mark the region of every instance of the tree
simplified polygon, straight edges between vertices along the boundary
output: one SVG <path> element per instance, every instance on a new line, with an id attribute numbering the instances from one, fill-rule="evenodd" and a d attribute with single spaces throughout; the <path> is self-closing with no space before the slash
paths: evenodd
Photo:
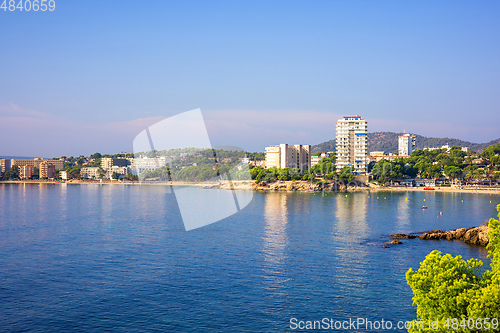
<path id="1" fill-rule="evenodd" d="M 500 310 L 500 203 L 497 207 L 499 220 L 490 219 L 488 232 L 489 240 L 487 247 L 492 262 L 491 269 L 481 274 L 482 262 L 476 259 L 463 260 L 461 256 L 454 257 L 449 254 L 443 255 L 438 251 L 432 251 L 421 264 L 417 272 L 410 268 L 406 274 L 407 281 L 413 291 L 413 303 L 417 308 L 417 320 L 426 323 L 438 320 L 440 331 L 461 332 L 476 332 L 484 330 L 476 330 L 465 327 L 458 326 L 453 322 L 453 318 L 457 318 L 460 325 L 462 318 L 473 318 L 476 329 L 480 325 L 485 328 L 485 332 L 489 331 L 486 327 L 486 318 L 498 318 Z M 424 328 L 411 328 L 408 332 L 435 332 L 439 330 L 432 330 L 424 325 Z"/>
<path id="2" fill-rule="evenodd" d="M 117 180 L 118 180 L 119 176 L 120 176 L 117 172 L 113 172 L 111 178 Z"/>
<path id="3" fill-rule="evenodd" d="M 354 168 L 352 167 L 347 166 L 345 167 L 344 167 L 340 170 L 339 179 L 340 180 L 344 182 L 349 182 L 354 179 L 354 175 L 353 172 Z"/>
<path id="4" fill-rule="evenodd" d="M 462 171 L 459 167 L 453 166 L 446 166 L 445 169 L 445 173 L 448 177 L 453 178 L 461 177 Z"/>
<path id="5" fill-rule="evenodd" d="M 90 158 L 95 159 L 99 159 L 103 156 L 99 153 L 97 152 L 93 154 L 90 156 Z"/>
<path id="6" fill-rule="evenodd" d="M 15 166 L 12 166 L 10 170 L 5 172 L 3 176 L 3 179 L 18 179 L 19 177 L 19 168 L 16 164 Z"/>

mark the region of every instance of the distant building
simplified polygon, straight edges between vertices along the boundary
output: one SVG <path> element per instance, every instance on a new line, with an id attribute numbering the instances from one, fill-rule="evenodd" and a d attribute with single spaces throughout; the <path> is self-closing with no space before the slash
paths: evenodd
<path id="1" fill-rule="evenodd" d="M 44 161 L 39 164 L 39 175 L 40 179 L 45 178 L 45 177 L 50 179 L 55 177 L 55 165 L 48 161 Z"/>
<path id="2" fill-rule="evenodd" d="M 42 158 L 36 158 L 34 159 L 12 159 L 11 162 L 11 166 L 23 166 L 25 165 L 37 167 L 39 168 L 40 164 L 45 160 Z M 64 162 L 63 158 L 58 160 L 46 160 L 48 161 L 54 165 L 55 169 L 56 170 L 60 170 L 64 169 Z"/>
<path id="3" fill-rule="evenodd" d="M 143 171 L 148 170 L 152 171 L 159 168 L 169 165 L 171 163 L 171 159 L 165 157 L 161 157 L 153 158 L 143 157 L 145 158 L 137 158 L 131 159 L 131 169 L 134 170 L 137 175 L 140 175 Z"/>
<path id="4" fill-rule="evenodd" d="M 253 160 L 249 161 L 249 165 L 251 165 L 265 168 L 266 165 L 265 160 L 258 160 L 252 161 Z"/>
<path id="5" fill-rule="evenodd" d="M 299 168 L 303 173 L 311 168 L 311 158 L 310 154 L 311 150 L 311 145 L 297 145 L 279 144 L 281 145 L 270 146 L 265 148 L 266 159 L 265 162 L 265 167 L 268 168 L 274 167 L 279 168 Z"/>
<path id="6" fill-rule="evenodd" d="M 0 171 L 2 174 L 10 170 L 11 166 L 11 160 L 9 159 L 0 159 Z"/>
<path id="7" fill-rule="evenodd" d="M 83 178 L 93 178 L 97 179 L 100 178 L 99 169 L 98 167 L 85 167 L 80 169 L 80 176 Z"/>
<path id="8" fill-rule="evenodd" d="M 398 137 L 398 152 L 399 156 L 410 156 L 414 150 L 414 149 L 416 145 L 416 136 L 408 133 L 404 133 L 404 134 Z"/>
<path id="9" fill-rule="evenodd" d="M 311 167 L 312 167 L 319 163 L 323 158 L 328 157 L 329 153 L 326 153 L 324 152 L 317 156 L 311 156 Z"/>
<path id="10" fill-rule="evenodd" d="M 350 116 L 344 117 L 336 122 L 336 160 L 337 170 L 340 170 L 345 167 L 352 166 L 356 174 L 365 174 L 367 169 L 367 121 L 359 116 Z"/>
<path id="11" fill-rule="evenodd" d="M 401 156 L 391 153 L 387 154 L 387 155 L 382 151 L 374 151 L 369 154 L 368 159 L 369 162 L 378 162 L 382 160 L 383 159 L 389 161 L 393 161 L 401 157 Z"/>
<path id="12" fill-rule="evenodd" d="M 66 171 L 60 171 L 60 178 L 63 180 L 68 180 L 69 176 L 68 178 L 68 172 Z"/>
<path id="13" fill-rule="evenodd" d="M 112 175 L 116 172 L 117 174 L 122 175 L 124 176 L 128 174 L 128 167 L 118 166 L 113 166 L 112 168 L 106 169 L 105 177 L 108 179 L 112 179 Z"/>
<path id="14" fill-rule="evenodd" d="M 101 161 L 101 166 L 103 169 L 107 169 L 112 167 L 115 166 L 127 166 L 131 164 L 129 160 L 125 158 L 102 158 Z"/>
<path id="15" fill-rule="evenodd" d="M 22 165 L 24 166 L 19 166 L 19 176 L 21 179 L 25 179 L 29 178 L 34 175 L 35 170 L 34 169 L 35 167 L 31 165 Z"/>
<path id="16" fill-rule="evenodd" d="M 444 145 L 440 147 L 430 148 L 425 148 L 422 150 L 427 150 L 431 151 L 439 149 L 446 149 L 447 153 L 448 152 L 453 148 L 448 145 Z M 469 151 L 468 147 L 460 147 L 462 151 L 467 152 Z"/>

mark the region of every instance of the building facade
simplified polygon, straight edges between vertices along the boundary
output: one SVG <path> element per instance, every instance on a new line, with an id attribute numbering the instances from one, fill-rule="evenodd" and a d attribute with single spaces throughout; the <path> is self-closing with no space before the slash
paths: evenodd
<path id="1" fill-rule="evenodd" d="M 336 122 L 336 152 L 337 156 L 336 160 L 337 170 L 339 171 L 346 166 L 353 167 L 355 174 L 365 174 L 367 170 L 367 121 L 359 116 L 346 116 Z"/>
<path id="2" fill-rule="evenodd" d="M 125 158 L 102 158 L 101 161 L 101 167 L 104 169 L 108 169 L 113 167 L 114 166 L 127 166 L 131 164 L 129 160 Z"/>
<path id="3" fill-rule="evenodd" d="M 0 171 L 2 174 L 10 170 L 11 166 L 11 160 L 9 159 L 0 159 Z"/>
<path id="4" fill-rule="evenodd" d="M 146 157 L 142 158 L 137 158 L 131 159 L 131 169 L 138 175 L 140 175 L 143 171 L 148 170 L 152 171 L 154 170 L 171 164 L 171 159 L 165 157 L 149 158 Z"/>
<path id="5" fill-rule="evenodd" d="M 399 156 L 410 156 L 413 152 L 415 148 L 416 144 L 416 139 L 415 135 L 412 135 L 408 133 L 404 133 L 404 134 L 398 137 L 398 152 Z"/>
<path id="6" fill-rule="evenodd" d="M 36 158 L 34 159 L 12 159 L 11 162 L 11 166 L 19 166 L 19 167 L 27 165 L 29 166 L 40 167 L 40 163 L 46 161 L 42 158 Z M 61 160 L 46 160 L 48 161 L 55 166 L 55 170 L 60 170 L 64 169 L 64 160 L 60 159 Z"/>
<path id="7" fill-rule="evenodd" d="M 114 166 L 105 170 L 105 177 L 108 179 L 113 179 L 112 175 L 116 172 L 119 176 L 120 175 L 126 176 L 128 173 L 128 167 L 118 166 Z"/>
<path id="8" fill-rule="evenodd" d="M 30 178 L 30 177 L 34 175 L 35 171 L 35 167 L 30 165 L 22 165 L 24 166 L 19 166 L 19 178 L 24 179 Z"/>
<path id="9" fill-rule="evenodd" d="M 63 170 L 64 171 L 60 171 L 60 178 L 63 180 L 68 180 L 69 177 L 68 172 Z"/>
<path id="10" fill-rule="evenodd" d="M 80 176 L 83 178 L 93 178 L 97 179 L 100 178 L 99 168 L 97 167 L 84 167 L 86 168 L 81 168 L 80 172 Z"/>
<path id="11" fill-rule="evenodd" d="M 270 146 L 265 148 L 266 160 L 265 164 L 266 168 L 276 167 L 277 168 L 297 168 L 304 172 L 308 171 L 311 167 L 311 145 L 297 145 L 279 144 L 281 145 Z"/>
<path id="12" fill-rule="evenodd" d="M 55 165 L 48 161 L 44 161 L 40 163 L 39 168 L 39 175 L 40 179 L 45 178 L 45 177 L 50 179 L 55 177 Z"/>

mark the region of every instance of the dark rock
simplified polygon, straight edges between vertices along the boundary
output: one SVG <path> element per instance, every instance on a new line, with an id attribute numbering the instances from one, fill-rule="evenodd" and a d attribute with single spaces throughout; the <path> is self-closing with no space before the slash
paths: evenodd
<path id="1" fill-rule="evenodd" d="M 389 237 L 392 237 L 396 239 L 413 239 L 417 237 L 416 235 L 408 234 L 390 234 Z"/>
<path id="2" fill-rule="evenodd" d="M 394 240 L 387 242 L 390 244 L 403 244 L 403 242 L 399 241 L 401 240 L 395 239 Z"/>

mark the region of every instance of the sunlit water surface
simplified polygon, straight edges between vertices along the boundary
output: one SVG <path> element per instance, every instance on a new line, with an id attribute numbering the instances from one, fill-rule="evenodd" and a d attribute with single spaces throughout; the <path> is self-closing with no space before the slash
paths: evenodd
<path id="1" fill-rule="evenodd" d="M 415 317 L 411 291 L 405 280 L 405 273 L 410 267 L 417 268 L 426 255 L 434 249 L 468 258 L 480 258 L 489 267 L 486 250 L 456 241 L 437 241 L 405 240 L 403 245 L 383 247 L 387 234 L 476 226 L 497 215 L 494 207 L 500 200 L 499 196 L 484 194 L 401 193 L 355 194 L 285 193 L 255 193 L 252 203 L 237 214 L 209 226 L 186 232 L 174 196 L 159 189 L 144 190 L 138 186 L 60 185 L 19 185 L 1 184 L 0 192 L 0 330 L 54 332 L 72 331 L 89 332 L 103 331 L 118 332 L 162 331 L 167 332 L 290 332 L 290 319 L 307 320 L 365 318 L 372 320 L 408 321 Z"/>

